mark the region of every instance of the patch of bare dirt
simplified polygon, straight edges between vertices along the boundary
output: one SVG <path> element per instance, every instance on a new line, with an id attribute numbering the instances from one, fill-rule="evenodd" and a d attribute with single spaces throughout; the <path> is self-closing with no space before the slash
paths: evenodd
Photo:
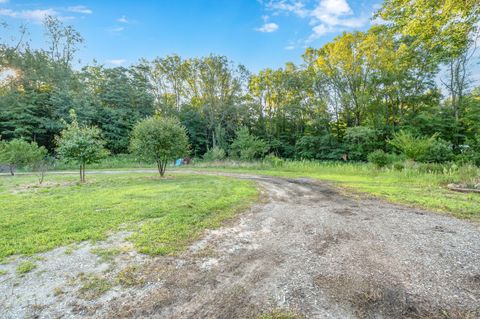
<path id="1" fill-rule="evenodd" d="M 33 312 L 40 318 L 49 318 L 59 315 L 66 318 L 255 318 L 270 311 L 285 309 L 306 318 L 480 318 L 480 229 L 478 225 L 416 209 L 385 203 L 377 200 L 347 197 L 328 184 L 306 179 L 285 179 L 247 175 L 227 175 L 255 180 L 264 193 L 263 200 L 222 228 L 208 231 L 181 256 L 148 257 L 127 249 L 106 263 L 91 254 L 92 247 L 77 249 L 64 260 L 61 254 L 46 253 L 47 261 L 39 261 L 37 271 L 22 278 L 0 277 L 0 295 L 4 295 L 2 318 L 16 318 Z M 101 292 L 95 299 L 85 300 L 78 293 L 84 283 L 78 281 L 80 270 L 109 281 L 94 280 L 88 284 Z M 113 238 L 108 247 L 126 244 L 121 237 Z M 55 296 L 52 290 L 63 282 L 63 291 Z M 72 279 L 70 287 L 64 277 L 67 271 Z M 51 272 L 51 276 L 42 275 L 42 271 Z M 35 305 L 26 301 L 31 300 L 36 300 Z"/>

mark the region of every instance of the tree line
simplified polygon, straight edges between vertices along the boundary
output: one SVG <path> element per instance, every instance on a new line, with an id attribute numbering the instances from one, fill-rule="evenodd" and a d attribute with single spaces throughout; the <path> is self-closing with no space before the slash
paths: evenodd
<path id="1" fill-rule="evenodd" d="M 78 70 L 72 68 L 76 53 L 84 40 L 74 28 L 48 16 L 44 24 L 48 49 L 35 49 L 22 39 L 22 29 L 16 42 L 4 42 L 0 48 L 1 75 L 0 98 L 0 134 L 3 141 L 18 139 L 37 143 L 53 154 L 56 146 L 55 139 L 66 126 L 70 110 L 74 110 L 79 122 L 99 129 L 107 150 L 113 154 L 129 152 L 132 130 L 139 121 L 154 115 L 167 118 L 176 118 L 185 127 L 189 140 L 191 156 L 219 159 L 229 156 L 245 159 L 255 159 L 270 153 L 282 158 L 365 161 L 371 153 L 380 150 L 387 153 L 403 150 L 397 141 L 412 142 L 413 146 L 429 141 L 415 160 L 434 162 L 458 160 L 480 163 L 480 89 L 473 80 L 471 72 L 478 61 L 476 47 L 479 41 L 480 4 L 474 0 L 450 0 L 432 1 L 386 0 L 374 17 L 381 22 L 364 32 L 346 32 L 319 48 L 307 48 L 300 64 L 287 63 L 283 68 L 262 70 L 255 73 L 223 56 L 213 55 L 196 58 L 185 58 L 175 55 L 140 61 L 128 67 L 109 68 L 95 62 Z"/>

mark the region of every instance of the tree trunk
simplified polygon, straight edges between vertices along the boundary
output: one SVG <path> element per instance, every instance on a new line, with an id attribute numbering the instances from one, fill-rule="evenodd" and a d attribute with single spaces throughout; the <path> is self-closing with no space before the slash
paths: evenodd
<path id="1" fill-rule="evenodd" d="M 81 164 L 80 165 L 80 182 L 83 183 L 85 182 L 85 164 L 83 163 Z"/>
<path id="2" fill-rule="evenodd" d="M 161 177 L 164 177 L 166 165 L 167 164 L 166 161 L 157 161 L 157 165 L 159 173 Z"/>
<path id="3" fill-rule="evenodd" d="M 9 165 L 10 172 L 13 177 L 14 175 L 14 171 L 15 165 Z"/>

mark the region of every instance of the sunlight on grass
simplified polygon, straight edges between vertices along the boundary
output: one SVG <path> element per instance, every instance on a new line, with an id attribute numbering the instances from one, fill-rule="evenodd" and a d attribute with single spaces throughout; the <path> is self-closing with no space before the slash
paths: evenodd
<path id="1" fill-rule="evenodd" d="M 86 240 L 103 240 L 112 231 L 122 229 L 134 231 L 130 239 L 141 252 L 156 254 L 164 254 L 177 252 L 201 234 L 204 229 L 219 226 L 222 221 L 232 216 L 237 210 L 246 206 L 257 198 L 257 191 L 252 182 L 220 177 L 180 175 L 159 180 L 154 174 L 130 174 L 89 176 L 89 182 L 83 185 L 75 183 L 77 176 L 49 176 L 49 187 L 38 188 L 35 184 L 35 177 L 29 176 L 0 177 L 0 204 L 2 208 L 0 212 L 0 260 L 14 254 L 31 254 Z"/>

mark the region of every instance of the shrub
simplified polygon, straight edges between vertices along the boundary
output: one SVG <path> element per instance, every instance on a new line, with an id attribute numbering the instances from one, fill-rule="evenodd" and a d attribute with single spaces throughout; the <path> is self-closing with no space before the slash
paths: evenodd
<path id="1" fill-rule="evenodd" d="M 420 161 L 430 163 L 442 163 L 450 161 L 454 159 L 454 154 L 451 145 L 442 139 L 438 139 L 431 142 L 425 154 L 419 158 Z"/>
<path id="2" fill-rule="evenodd" d="M 247 128 L 242 128 L 237 132 L 237 136 L 231 145 L 230 150 L 232 156 L 244 160 L 252 160 L 256 158 L 262 158 L 267 151 L 268 150 L 268 146 L 266 142 L 250 134 Z"/>
<path id="3" fill-rule="evenodd" d="M 403 162 L 394 162 L 393 165 L 393 169 L 398 170 L 396 171 L 401 171 L 405 169 L 405 166 Z"/>
<path id="4" fill-rule="evenodd" d="M 382 150 L 377 150 L 369 154 L 368 155 L 368 161 L 376 166 L 380 168 L 385 166 L 389 164 L 390 163 L 390 159 L 389 154 L 386 153 Z"/>
<path id="5" fill-rule="evenodd" d="M 60 135 L 56 137 L 57 152 L 60 157 L 61 158 L 68 162 L 74 162 L 80 166 L 80 182 L 85 182 L 85 168 L 86 164 L 94 163 L 104 158 L 108 155 L 108 151 L 104 147 L 106 143 L 101 136 L 101 130 L 95 127 L 83 126 L 79 125 L 75 112 L 71 109 L 70 114 L 72 122 L 69 124 L 65 123 L 66 127 L 61 131 Z"/>
<path id="6" fill-rule="evenodd" d="M 208 150 L 203 156 L 203 159 L 206 161 L 220 161 L 225 159 L 226 155 L 225 150 L 217 146 L 213 148 Z"/>
<path id="7" fill-rule="evenodd" d="M 371 153 L 382 146 L 377 142 L 377 135 L 376 131 L 368 127 L 358 126 L 356 127 L 347 128 L 343 141 L 345 147 L 348 154 L 349 159 L 359 161 L 366 161 L 369 153 Z"/>
<path id="8" fill-rule="evenodd" d="M 43 146 L 39 146 L 34 142 L 29 143 L 21 139 L 14 139 L 9 142 L 1 142 L 0 147 L 0 163 L 4 163 L 9 166 L 11 175 L 14 175 L 15 168 L 19 168 L 28 166 L 32 166 L 47 156 L 47 150 Z"/>
<path id="9" fill-rule="evenodd" d="M 461 154 L 457 157 L 458 162 L 465 164 L 467 163 L 471 163 L 480 166 L 480 136 L 477 136 L 476 138 L 470 139 L 467 140 L 463 150 Z"/>
<path id="10" fill-rule="evenodd" d="M 413 136 L 410 132 L 404 131 L 403 130 L 394 134 L 393 139 L 388 141 L 389 143 L 400 151 L 409 159 L 416 161 L 417 160 L 426 154 L 429 149 L 436 139 L 435 135 L 429 138 Z"/>
<path id="11" fill-rule="evenodd" d="M 132 134 L 130 147 L 132 152 L 144 160 L 157 163 L 159 174 L 163 177 L 165 173 L 167 163 L 187 154 L 189 146 L 185 127 L 175 118 L 150 117 L 138 123 L 133 129 Z"/>
<path id="12" fill-rule="evenodd" d="M 274 168 L 283 167 L 285 161 L 282 159 L 278 157 L 273 154 L 269 154 L 264 158 L 264 162 Z"/>

